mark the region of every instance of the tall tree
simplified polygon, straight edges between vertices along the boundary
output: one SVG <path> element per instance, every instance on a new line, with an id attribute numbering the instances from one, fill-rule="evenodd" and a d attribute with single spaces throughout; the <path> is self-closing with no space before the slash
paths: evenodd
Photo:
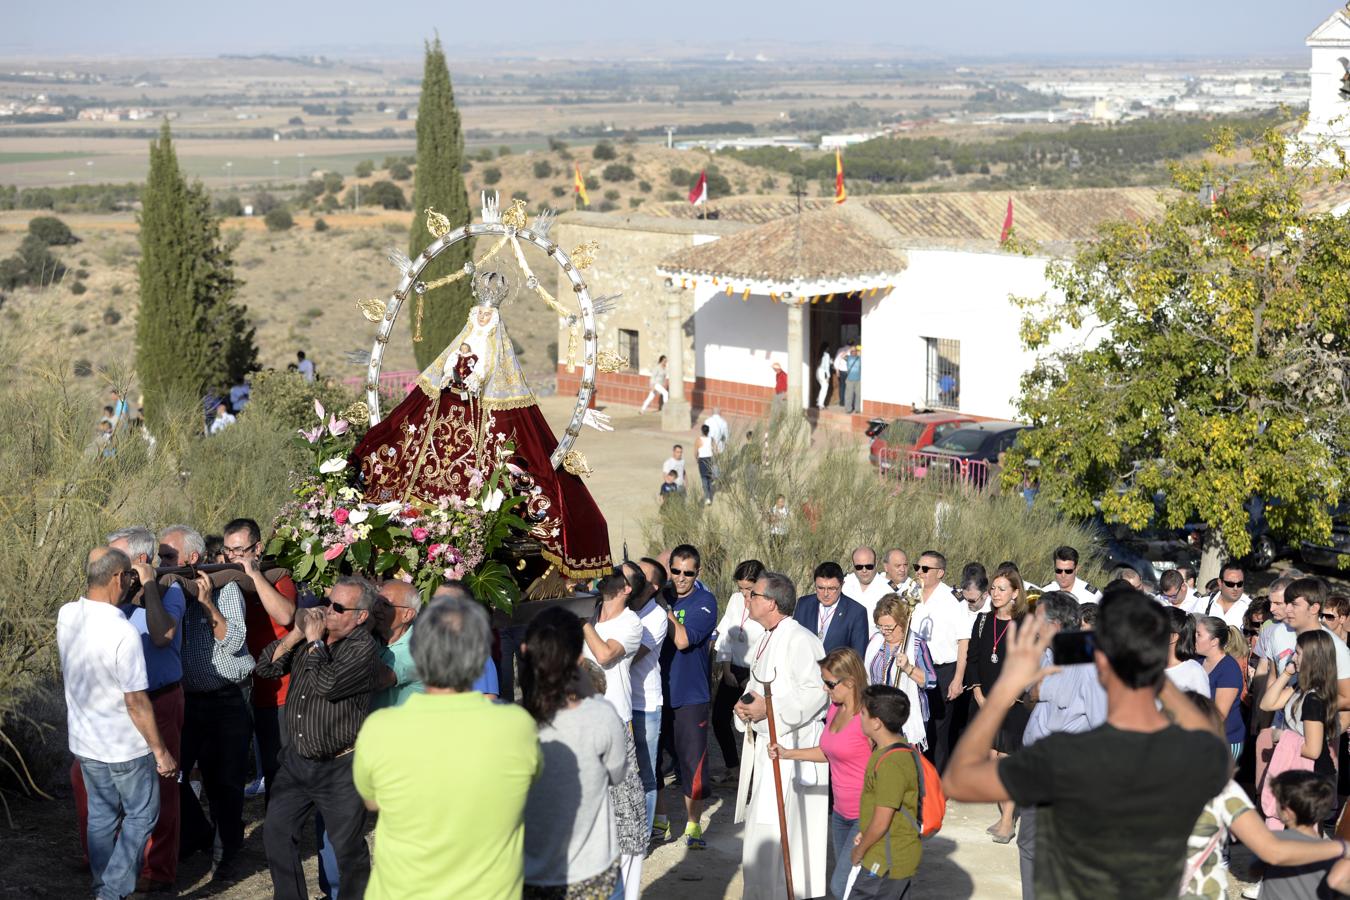
<path id="1" fill-rule="evenodd" d="M 1142 527 L 1159 510 L 1167 526 L 1199 521 L 1209 526 L 1202 569 L 1213 571 L 1222 552 L 1240 556 L 1250 551 L 1250 507 L 1261 504 L 1270 526 L 1288 538 L 1324 540 L 1330 533 L 1331 510 L 1350 493 L 1350 227 L 1315 197 L 1344 194 L 1348 169 L 1324 164 L 1335 155 L 1288 141 L 1273 128 L 1243 148 L 1228 131 L 1219 133 L 1214 160 L 1172 167 L 1175 189 L 1159 218 L 1110 225 L 1074 258 L 1049 267 L 1056 293 L 1030 302 L 1022 334 L 1027 347 L 1044 353 L 1024 379 L 1020 410 L 1035 427 L 1025 435 L 1011 473 L 1039 473 L 1042 496 L 1081 516 L 1099 509 L 1106 519 Z M 1077 334 L 1069 348 L 1051 352 L 1051 338 L 1065 329 Z"/>
<path id="2" fill-rule="evenodd" d="M 232 302 L 240 284 L 233 271 L 232 246 L 221 240 L 218 220 L 212 215 L 210 198 L 199 182 L 189 186 L 180 170 L 166 120 L 158 140 L 150 144 L 150 173 L 143 193 L 140 220 L 140 304 L 138 317 L 136 368 L 145 399 L 146 412 L 152 424 L 169 415 L 176 404 L 199 399 L 209 391 L 221 391 L 256 367 L 256 349 L 244 310 Z"/>
<path id="3" fill-rule="evenodd" d="M 468 199 L 461 170 L 464 144 L 459 113 L 456 108 L 445 55 L 439 37 L 427 44 L 417 122 L 417 154 L 412 206 L 413 212 L 408 255 L 414 259 L 433 239 L 426 226 L 426 211 L 430 206 L 449 218 L 452 228 L 467 224 L 470 218 Z M 408 316 L 410 330 L 416 331 L 416 300 L 423 299 L 422 341 L 413 345 L 418 367 L 428 366 L 463 327 L 471 301 L 469 279 L 462 279 L 419 298 L 414 295 L 413 314 Z M 440 254 L 422 273 L 421 280 L 429 281 L 460 270 L 471 257 L 468 241 L 458 243 Z"/>

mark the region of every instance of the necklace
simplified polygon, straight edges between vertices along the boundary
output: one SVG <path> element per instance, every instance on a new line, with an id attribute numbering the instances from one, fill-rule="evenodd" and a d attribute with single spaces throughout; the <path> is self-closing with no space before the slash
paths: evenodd
<path id="1" fill-rule="evenodd" d="M 1008 627 L 1011 623 L 1011 619 L 1007 620 L 1002 631 L 1000 633 L 998 626 L 999 619 L 995 618 L 994 625 L 994 637 L 993 646 L 990 657 L 991 662 L 997 664 L 999 661 L 998 646 L 1003 636 L 1006 634 Z"/>

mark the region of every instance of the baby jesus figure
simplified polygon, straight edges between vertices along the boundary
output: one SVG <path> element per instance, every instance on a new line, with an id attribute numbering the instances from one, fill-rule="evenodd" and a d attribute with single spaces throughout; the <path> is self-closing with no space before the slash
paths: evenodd
<path id="1" fill-rule="evenodd" d="M 470 345 L 466 342 L 461 344 L 451 371 L 451 382 L 462 391 L 472 390 L 469 380 L 473 374 L 474 368 L 478 361 L 478 357 L 473 353 Z"/>

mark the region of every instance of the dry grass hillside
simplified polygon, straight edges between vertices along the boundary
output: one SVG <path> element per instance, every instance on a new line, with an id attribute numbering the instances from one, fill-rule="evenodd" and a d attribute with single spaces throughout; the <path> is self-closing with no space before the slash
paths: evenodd
<path id="1" fill-rule="evenodd" d="M 360 297 L 384 297 L 397 282 L 396 271 L 385 259 L 386 247 L 406 248 L 409 213 L 370 213 L 327 216 L 328 232 L 314 232 L 312 217 L 298 216 L 296 228 L 284 233 L 267 232 L 257 220 L 229 220 L 226 231 L 240 240 L 234 254 L 237 275 L 245 282 L 238 296 L 252 316 L 263 366 L 280 368 L 295 360 L 295 351 L 304 349 L 323 375 L 341 378 L 364 375 L 364 366 L 347 361 L 347 352 L 371 349 L 375 329 L 359 314 L 355 302 Z M 136 267 L 139 255 L 135 221 L 128 216 L 63 216 L 82 243 L 52 249 L 72 271 L 64 285 L 11 291 L 0 310 L 0 322 L 22 316 L 39 317 L 74 369 L 75 363 L 86 360 L 94 371 L 130 365 L 134 359 L 138 292 Z M 556 320 L 539 305 L 516 303 L 508 314 L 512 337 L 520 347 L 522 365 L 535 388 L 546 394 L 553 378 Z M 33 213 L 7 213 L 0 216 L 0 258 L 14 253 Z M 413 368 L 412 340 L 401 321 L 397 340 L 390 342 L 385 359 L 385 371 Z M 84 294 L 70 291 L 76 269 L 86 271 Z"/>

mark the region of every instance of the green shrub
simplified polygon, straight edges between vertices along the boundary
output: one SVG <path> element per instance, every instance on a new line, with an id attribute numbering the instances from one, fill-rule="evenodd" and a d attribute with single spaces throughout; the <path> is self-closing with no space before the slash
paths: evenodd
<path id="1" fill-rule="evenodd" d="M 374 164 L 373 160 L 361 160 L 356 165 L 354 169 L 354 174 L 359 178 L 368 178 L 374 172 Z"/>
<path id="2" fill-rule="evenodd" d="M 106 308 L 102 315 L 103 323 L 109 326 L 115 326 L 121 321 L 122 315 L 120 311 L 111 306 Z"/>
<path id="3" fill-rule="evenodd" d="M 547 160 L 538 160 L 533 165 L 533 173 L 535 178 L 541 179 L 551 177 L 555 170 L 552 164 Z"/>
<path id="4" fill-rule="evenodd" d="M 643 193 L 651 193 L 653 189 L 651 183 L 645 180 L 640 180 L 637 188 Z"/>
<path id="5" fill-rule="evenodd" d="M 316 232 L 324 232 L 329 230 L 329 226 L 323 218 L 316 218 L 314 222 L 313 229 Z"/>
<path id="6" fill-rule="evenodd" d="M 604 199 L 612 202 L 620 199 L 621 193 L 616 189 L 609 189 L 604 192 Z"/>
<path id="7" fill-rule="evenodd" d="M 596 144 L 593 150 L 593 159 L 600 161 L 605 161 L 617 159 L 617 153 L 614 147 L 610 142 L 602 140 Z"/>
<path id="8" fill-rule="evenodd" d="M 70 285 L 70 289 L 71 293 L 78 296 L 86 293 L 88 289 L 86 284 L 83 282 L 75 279 Z"/>
<path id="9" fill-rule="evenodd" d="M 563 186 L 556 185 L 551 187 L 550 191 L 553 197 L 558 198 L 565 197 L 569 189 Z"/>
<path id="10" fill-rule="evenodd" d="M 92 375 L 94 370 L 92 362 L 85 358 L 81 358 L 74 361 L 72 365 L 72 371 L 75 376 L 79 378 L 86 378 Z"/>
<path id="11" fill-rule="evenodd" d="M 237 196 L 231 195 L 216 200 L 214 204 L 214 210 L 216 214 L 222 217 L 239 217 L 243 215 L 243 204 Z"/>
<path id="12" fill-rule="evenodd" d="M 377 205 L 386 209 L 403 210 L 408 208 L 407 199 L 402 190 L 391 181 L 381 180 L 373 183 L 362 192 L 362 202 L 367 205 Z"/>
<path id="13" fill-rule="evenodd" d="M 481 174 L 485 184 L 490 186 L 496 184 L 501 180 L 502 174 L 499 168 L 494 166 L 484 168 Z"/>
<path id="14" fill-rule="evenodd" d="M 265 215 L 264 219 L 267 229 L 274 232 L 279 232 L 288 230 L 294 226 L 294 221 L 289 211 L 280 207 L 271 210 Z"/>
<path id="15" fill-rule="evenodd" d="M 412 170 L 407 164 L 400 161 L 389 167 L 388 171 L 391 178 L 396 181 L 405 181 L 410 179 L 412 175 Z"/>
<path id="16" fill-rule="evenodd" d="M 70 325 L 70 333 L 75 336 L 79 336 L 88 332 L 88 327 L 82 323 L 77 322 Z"/>
<path id="17" fill-rule="evenodd" d="M 605 167 L 602 173 L 604 179 L 611 182 L 620 181 L 631 181 L 635 179 L 636 175 L 633 169 L 628 164 L 615 162 L 610 164 Z"/>
<path id="18" fill-rule="evenodd" d="M 1053 579 L 1051 557 L 1055 546 L 1073 545 L 1083 553 L 1085 578 L 1102 584 L 1096 542 L 1087 530 L 1043 503 L 1029 508 L 1020 496 L 996 495 L 955 486 L 943 491 L 922 482 L 883 481 L 851 442 L 813 448 L 809 426 L 803 417 L 779 413 L 771 421 L 756 423 L 754 440 L 733 439 L 720 460 L 715 504 L 704 507 L 701 492 L 691 483 L 689 495 L 667 500 L 643 526 L 649 552 L 655 553 L 686 541 L 699 547 L 703 558 L 702 581 L 720 597 L 735 589 L 730 575 L 741 559 L 758 558 L 771 570 L 787 573 L 805 594 L 813 567 L 824 560 L 845 560 L 852 547 L 868 545 L 880 552 L 897 546 L 907 551 L 912 562 L 925 549 L 938 549 L 948 557 L 948 582 L 956 581 L 965 562 L 980 561 L 990 570 L 1006 558 L 1020 563 L 1024 580 L 1040 585 Z M 779 494 L 785 496 L 790 512 L 786 534 L 780 546 L 767 541 L 767 514 Z"/>
<path id="19" fill-rule="evenodd" d="M 39 216 L 30 220 L 28 226 L 29 234 L 36 237 L 48 246 L 67 245 L 77 244 L 79 240 L 62 220 L 54 216 Z"/>

